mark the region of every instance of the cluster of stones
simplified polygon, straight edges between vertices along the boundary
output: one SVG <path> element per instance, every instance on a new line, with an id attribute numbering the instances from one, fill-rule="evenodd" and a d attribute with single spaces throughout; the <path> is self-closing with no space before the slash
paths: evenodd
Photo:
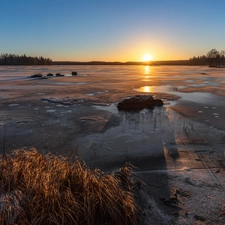
<path id="1" fill-rule="evenodd" d="M 120 110 L 141 110 L 145 108 L 152 109 L 156 106 L 163 106 L 163 101 L 160 99 L 154 99 L 153 96 L 149 95 L 135 95 L 135 96 L 127 98 L 118 103 L 117 108 Z"/>
<path id="2" fill-rule="evenodd" d="M 47 77 L 44 76 L 40 73 L 36 74 L 35 74 L 29 77 L 34 78 L 42 78 L 51 77 L 56 76 L 57 77 L 64 76 L 64 74 L 58 73 L 55 74 L 55 75 L 51 73 L 49 73 L 45 76 Z M 77 74 L 77 72 L 73 71 L 72 74 L 74 76 L 78 75 Z"/>

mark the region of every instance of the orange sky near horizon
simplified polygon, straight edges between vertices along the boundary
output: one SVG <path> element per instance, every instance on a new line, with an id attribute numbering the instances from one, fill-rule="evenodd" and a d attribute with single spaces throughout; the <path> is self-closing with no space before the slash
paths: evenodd
<path id="1" fill-rule="evenodd" d="M 63 53 L 64 57 L 55 55 L 55 56 L 51 58 L 55 61 L 107 61 L 111 62 L 115 61 L 126 62 L 130 61 L 139 62 L 143 61 L 143 57 L 145 54 L 149 54 L 153 57 L 151 61 L 170 60 L 187 60 L 195 55 L 190 54 L 192 53 L 183 52 L 178 49 L 171 47 L 172 48 L 157 46 L 152 47 L 144 46 L 139 46 L 137 43 L 137 46 L 132 45 L 134 46 L 131 48 L 127 47 L 122 49 L 121 50 L 117 49 L 106 51 L 101 51 L 97 53 L 98 57 L 96 59 L 96 51 L 92 52 L 93 51 L 87 52 L 84 51 L 79 54 L 72 52 L 67 52 Z M 203 51 L 202 50 L 201 55 L 205 54 L 207 53 Z"/>

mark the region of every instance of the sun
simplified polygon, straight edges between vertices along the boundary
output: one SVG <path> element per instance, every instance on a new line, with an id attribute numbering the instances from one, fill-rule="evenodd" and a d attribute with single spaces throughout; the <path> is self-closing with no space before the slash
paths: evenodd
<path id="1" fill-rule="evenodd" d="M 152 56 L 150 54 L 146 53 L 143 57 L 144 58 L 142 58 L 144 62 L 148 62 L 152 60 Z"/>

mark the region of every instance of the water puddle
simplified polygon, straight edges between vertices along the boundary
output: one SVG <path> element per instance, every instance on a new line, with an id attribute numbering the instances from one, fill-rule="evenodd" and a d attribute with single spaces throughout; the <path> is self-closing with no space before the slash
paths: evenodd
<path id="1" fill-rule="evenodd" d="M 184 93 L 178 92 L 175 94 L 181 97 L 178 101 L 182 100 L 196 103 L 201 104 L 211 104 L 215 105 L 215 103 L 221 103 L 220 101 L 221 97 L 207 92 L 198 92 Z M 215 109 L 217 108 L 213 106 L 212 108 Z"/>
<path id="2" fill-rule="evenodd" d="M 110 91 L 106 90 L 104 91 L 99 91 L 96 93 L 101 94 L 108 93 Z"/>
<path id="3" fill-rule="evenodd" d="M 204 84 L 192 84 L 188 85 L 188 87 L 203 87 L 207 85 Z"/>
<path id="4" fill-rule="evenodd" d="M 72 77 L 72 74 L 64 74 L 64 76 L 68 77 Z"/>
<path id="5" fill-rule="evenodd" d="M 211 93 L 205 92 L 179 92 L 179 88 L 184 88 L 185 86 L 174 87 L 170 85 L 164 85 L 160 86 L 145 86 L 135 89 L 134 90 L 138 92 L 147 93 L 152 94 L 150 93 L 162 92 L 178 96 L 180 97 L 179 99 L 174 101 L 175 104 L 178 101 L 186 101 L 203 104 L 212 104 L 219 101 L 222 97 L 215 95 Z M 201 86 L 201 84 L 197 85 L 189 85 L 192 86 Z M 216 109 L 216 107 L 212 107 L 215 109 Z M 221 103 L 222 99 L 220 102 Z"/>
<path id="6" fill-rule="evenodd" d="M 219 114 L 217 113 L 213 113 L 213 115 L 215 118 L 219 118 Z"/>
<path id="7" fill-rule="evenodd" d="M 48 113 L 55 113 L 56 111 L 57 110 L 50 109 L 45 111 Z"/>
<path id="8" fill-rule="evenodd" d="M 85 99 L 77 99 L 77 102 L 80 103 L 84 103 L 85 101 Z"/>
<path id="9" fill-rule="evenodd" d="M 80 85 L 89 84 L 86 82 L 78 82 L 73 84 L 77 85 Z"/>
<path id="10" fill-rule="evenodd" d="M 43 84 L 47 84 L 58 85 L 62 86 L 60 85 L 71 86 L 75 84 L 76 83 L 72 82 L 57 82 L 46 80 L 48 81 L 41 81 L 38 83 Z"/>
<path id="11" fill-rule="evenodd" d="M 10 104 L 7 106 L 14 107 L 20 105 L 18 104 Z"/>
<path id="12" fill-rule="evenodd" d="M 102 105 L 93 105 L 93 107 L 99 110 L 104 110 L 108 111 L 112 113 L 118 113 L 118 110 L 116 104 L 112 104 L 108 106 Z"/>

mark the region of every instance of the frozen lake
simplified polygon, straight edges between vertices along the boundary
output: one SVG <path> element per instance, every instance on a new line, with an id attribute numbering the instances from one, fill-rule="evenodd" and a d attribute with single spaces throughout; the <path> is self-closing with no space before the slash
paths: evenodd
<path id="1" fill-rule="evenodd" d="M 201 80 L 205 81 L 205 83 L 212 82 L 217 78 L 221 79 L 224 74 L 225 69 L 211 68 L 204 66 L 159 66 L 129 65 L 72 65 L 54 65 L 50 66 L 0 66 L 0 78 L 1 80 L 5 79 L 9 80 L 14 79 L 24 78 L 37 73 L 41 73 L 45 75 L 49 73 L 54 73 L 52 74 L 61 73 L 70 76 L 72 71 L 77 71 L 79 75 L 101 75 L 105 77 L 113 76 L 115 77 L 122 76 L 126 76 L 129 80 L 129 77 L 137 76 L 141 79 L 148 81 L 156 77 L 162 79 L 167 79 L 170 77 L 176 80 L 180 78 L 184 80 L 191 85 L 195 82 L 200 75 L 204 75 Z M 206 76 L 208 75 L 212 76 L 210 79 Z"/>
<path id="2" fill-rule="evenodd" d="M 83 65 L 63 66 L 56 65 L 52 66 L 0 66 L 0 87 L 4 86 L 3 90 L 8 90 L 12 89 L 20 91 L 27 89 L 38 89 L 40 94 L 44 90 L 46 86 L 52 87 L 53 86 L 59 89 L 67 86 L 76 89 L 80 86 L 80 92 L 81 94 L 83 89 L 87 89 L 85 95 L 90 97 L 106 93 L 107 92 L 114 94 L 119 91 L 125 91 L 131 93 L 166 93 L 180 97 L 182 100 L 200 103 L 200 102 L 205 103 L 214 101 L 214 97 L 212 94 L 220 96 L 224 96 L 225 94 L 223 86 L 225 82 L 225 69 L 211 68 L 204 66 L 146 66 L 142 65 L 134 66 L 99 65 Z M 50 79 L 31 79 L 30 76 L 39 73 L 45 76 L 49 73 L 55 74 L 60 73 L 65 75 L 65 77 L 47 77 Z M 35 86 L 28 83 L 19 84 L 19 81 L 29 81 L 30 80 L 35 82 Z M 71 75 L 72 71 L 76 71 L 79 75 L 75 76 Z M 11 83 L 11 81 L 18 81 L 17 83 Z M 91 92 L 89 87 L 93 87 Z"/>
<path id="3" fill-rule="evenodd" d="M 7 154 L 16 149 L 35 147 L 39 151 L 52 153 L 65 156 L 72 160 L 77 159 L 84 160 L 89 167 L 93 168 L 97 167 L 106 172 L 117 171 L 126 161 L 135 166 L 135 174 L 141 181 L 141 190 L 148 210 L 151 201 L 155 201 L 160 209 L 166 207 L 161 197 L 168 199 L 175 190 L 179 196 L 180 212 L 191 221 L 199 219 L 192 219 L 193 215 L 185 213 L 191 211 L 198 212 L 202 205 L 208 206 L 207 213 L 202 213 L 203 217 L 211 218 L 218 214 L 218 224 L 222 224 L 221 209 L 222 205 L 218 207 L 218 202 L 224 203 L 224 168 L 225 120 L 224 110 L 225 106 L 225 69 L 191 66 L 80 66 L 0 66 L 0 146 L 4 146 Z M 128 96 L 133 96 L 139 94 L 152 95 L 163 100 L 165 106 L 147 109 L 137 112 L 125 112 L 117 110 L 117 103 Z M 52 73 L 60 73 L 66 75 L 63 77 L 48 77 L 48 79 L 30 78 L 30 76 L 37 73 L 45 74 Z M 182 193 L 191 193 L 186 197 L 182 199 Z M 72 71 L 76 71 L 79 75 L 71 76 Z M 171 212 L 171 206 L 167 206 L 166 211 Z M 177 214 L 168 214 L 177 219 Z M 156 194 L 153 200 L 152 193 Z"/>

